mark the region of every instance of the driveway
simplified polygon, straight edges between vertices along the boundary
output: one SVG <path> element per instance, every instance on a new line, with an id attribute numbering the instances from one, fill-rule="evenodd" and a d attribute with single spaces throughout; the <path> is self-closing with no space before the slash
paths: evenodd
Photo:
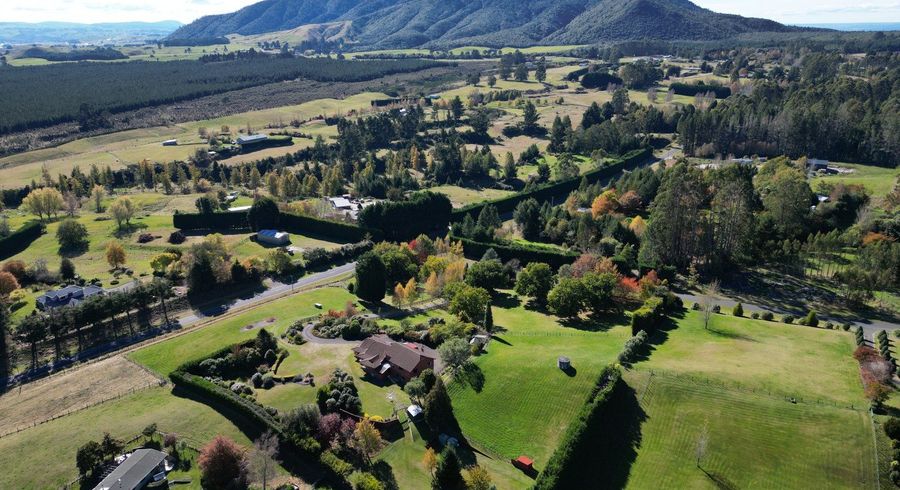
<path id="1" fill-rule="evenodd" d="M 851 324 L 862 328 L 866 339 L 873 341 L 876 333 L 881 330 L 885 330 L 889 333 L 894 330 L 900 329 L 900 324 L 883 320 L 875 319 L 866 319 L 862 321 L 852 321 Z M 793 315 L 798 319 L 806 315 L 806 312 L 795 311 L 779 308 L 767 307 L 741 302 L 743 308 L 746 313 L 761 312 L 770 312 L 779 316 L 787 314 Z M 726 297 L 718 296 L 715 300 L 715 303 L 722 307 L 722 313 L 729 314 L 738 301 Z M 701 296 L 689 293 L 676 293 L 684 302 L 686 307 L 690 308 L 691 304 L 695 302 L 700 302 L 704 299 Z M 836 324 L 844 324 L 842 320 L 817 315 L 820 322 L 831 321 Z"/>

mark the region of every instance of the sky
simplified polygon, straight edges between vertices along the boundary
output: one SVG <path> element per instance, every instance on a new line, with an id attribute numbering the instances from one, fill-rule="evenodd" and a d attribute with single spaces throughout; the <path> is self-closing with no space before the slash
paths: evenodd
<path id="1" fill-rule="evenodd" d="M 204 15 L 231 12 L 259 0 L 44 0 L 37 2 L 22 0 L 6 0 L 0 21 L 19 22 L 60 21 L 89 23 L 108 22 L 177 20 L 186 23 Z M 882 22 L 900 22 L 900 0 L 694 0 L 698 5 L 719 12 L 766 18 L 789 24 Z"/>

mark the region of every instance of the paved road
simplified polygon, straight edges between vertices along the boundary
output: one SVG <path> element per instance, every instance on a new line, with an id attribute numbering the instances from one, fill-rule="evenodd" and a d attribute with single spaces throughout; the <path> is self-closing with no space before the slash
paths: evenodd
<path id="1" fill-rule="evenodd" d="M 293 283 L 278 283 L 248 298 L 241 298 L 219 305 L 208 307 L 179 317 L 179 321 L 182 327 L 187 326 L 207 318 L 221 315 L 233 309 L 252 306 L 280 296 L 288 294 L 295 289 L 301 288 L 339 277 L 354 270 L 356 263 L 352 262 L 328 270 L 304 276 Z"/>
<path id="2" fill-rule="evenodd" d="M 851 322 L 853 325 L 862 327 L 865 337 L 869 340 L 873 340 L 876 333 L 881 330 L 885 330 L 889 333 L 894 330 L 900 329 L 900 324 L 876 319 L 865 319 L 867 320 Z M 759 312 L 770 312 L 779 315 L 791 314 L 798 318 L 805 316 L 806 312 L 802 312 L 772 307 L 766 307 L 742 302 L 742 307 L 746 313 Z M 716 304 L 720 305 L 724 313 L 729 314 L 731 309 L 737 304 L 737 301 L 724 297 L 719 296 L 715 301 Z M 686 307 L 690 308 L 691 304 L 703 300 L 700 296 L 688 293 L 678 293 L 678 295 L 684 302 Z M 819 322 L 831 321 L 837 324 L 845 323 L 841 320 L 831 319 L 823 316 L 819 316 Z"/>

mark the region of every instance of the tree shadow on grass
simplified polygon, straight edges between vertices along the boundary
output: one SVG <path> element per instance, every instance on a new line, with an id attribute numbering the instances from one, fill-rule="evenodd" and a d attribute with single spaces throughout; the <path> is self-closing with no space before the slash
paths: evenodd
<path id="1" fill-rule="evenodd" d="M 372 474 L 383 484 L 386 490 L 399 490 L 400 488 L 390 464 L 382 460 L 380 460 L 373 463 L 370 469 Z"/>
<path id="2" fill-rule="evenodd" d="M 58 255 L 62 257 L 72 259 L 80 256 L 87 252 L 89 248 L 89 242 L 85 240 L 75 245 L 65 248 L 59 248 Z"/>
<path id="3" fill-rule="evenodd" d="M 521 300 L 516 296 L 503 292 L 495 292 L 492 296 L 492 302 L 495 306 L 506 309 L 512 309 L 517 307 L 521 305 Z"/>
<path id="4" fill-rule="evenodd" d="M 591 315 L 585 318 L 583 317 L 565 318 L 559 320 L 560 325 L 565 327 L 583 331 L 598 332 L 605 332 L 616 326 L 627 325 L 631 318 L 623 311 L 618 310 L 598 315 Z"/>
<path id="5" fill-rule="evenodd" d="M 136 231 L 148 228 L 148 225 L 144 223 L 129 223 L 116 228 L 113 234 L 116 238 L 120 239 L 128 237 L 135 233 Z"/>
<path id="6" fill-rule="evenodd" d="M 722 475 L 715 472 L 711 473 L 701 467 L 701 471 L 711 480 L 718 489 L 723 490 L 737 490 L 739 487 L 735 484 Z"/>
<path id="7" fill-rule="evenodd" d="M 462 385 L 471 387 L 476 393 L 480 393 L 484 387 L 485 379 L 484 374 L 479 366 L 472 362 L 468 362 L 458 369 L 457 369 L 454 375 L 454 380 Z"/>

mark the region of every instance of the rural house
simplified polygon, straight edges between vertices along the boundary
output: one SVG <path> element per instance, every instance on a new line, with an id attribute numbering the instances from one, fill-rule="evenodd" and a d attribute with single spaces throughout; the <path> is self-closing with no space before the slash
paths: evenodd
<path id="1" fill-rule="evenodd" d="M 88 298 L 97 295 L 101 295 L 105 293 L 104 289 L 96 285 L 81 286 L 71 285 L 55 291 L 50 291 L 40 296 L 36 300 L 36 304 L 37 308 L 43 311 L 63 306 L 74 306 L 79 304 Z"/>
<path id="2" fill-rule="evenodd" d="M 380 379 L 395 377 L 408 381 L 417 376 L 425 369 L 434 369 L 438 356 L 435 350 L 421 344 L 409 342 L 402 343 L 394 341 L 385 335 L 376 335 L 366 339 L 358 346 L 353 349 L 358 361 L 366 373 Z"/>
<path id="3" fill-rule="evenodd" d="M 162 482 L 166 477 L 166 471 L 164 463 L 167 456 L 166 453 L 154 449 L 142 448 L 137 449 L 97 485 L 93 490 L 140 490 L 148 487 L 151 483 Z"/>

